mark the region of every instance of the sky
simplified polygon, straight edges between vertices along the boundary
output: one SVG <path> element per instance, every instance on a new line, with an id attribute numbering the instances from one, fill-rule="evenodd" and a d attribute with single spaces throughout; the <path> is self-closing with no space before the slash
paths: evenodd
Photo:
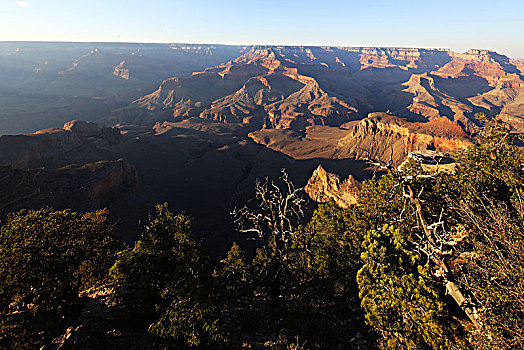
<path id="1" fill-rule="evenodd" d="M 438 1 L 412 0 L 347 0 L 343 1 L 327 0 L 181 0 L 23 0 L 0 0 L 0 41 L 45 41 L 136 42 L 172 42 L 226 44 L 249 44 L 321 46 L 367 46 L 447 48 L 460 52 L 473 48 L 492 49 L 514 58 L 524 58 L 524 0 L 489 1 L 485 0 L 442 0 Z"/>

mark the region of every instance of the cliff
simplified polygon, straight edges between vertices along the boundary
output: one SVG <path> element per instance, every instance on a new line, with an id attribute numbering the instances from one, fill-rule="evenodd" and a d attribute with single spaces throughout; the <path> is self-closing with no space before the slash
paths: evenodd
<path id="1" fill-rule="evenodd" d="M 130 78 L 130 72 L 129 68 L 126 67 L 126 62 L 125 60 L 121 62 L 113 68 L 113 75 L 114 75 L 121 78 L 125 80 L 129 80 Z"/>
<path id="2" fill-rule="evenodd" d="M 491 87 L 524 89 L 524 81 L 522 78 L 522 72 L 518 70 L 516 65 L 507 57 L 490 50 L 470 50 L 463 53 L 451 53 L 452 60 L 438 70 L 431 73 L 437 76 L 455 79 L 461 77 L 465 77 L 476 76 L 485 79 Z"/>
<path id="3" fill-rule="evenodd" d="M 102 151 L 120 142 L 122 137 L 118 129 L 113 127 L 102 127 L 95 123 L 82 121 L 72 121 L 65 124 L 62 129 L 49 129 L 38 131 L 34 133 L 26 135 L 4 135 L 0 136 L 0 164 L 9 164 L 16 168 L 42 167 L 45 161 L 62 156 L 75 150 L 81 147 L 91 146 Z"/>
<path id="4" fill-rule="evenodd" d="M 409 153 L 421 150 L 435 150 L 443 152 L 454 152 L 455 150 L 469 147 L 472 143 L 468 135 L 460 125 L 445 118 L 436 118 L 426 122 L 411 122 L 403 118 L 386 113 L 370 113 L 365 119 L 348 122 L 339 127 L 317 126 L 306 127 L 305 132 L 297 132 L 289 130 L 267 129 L 251 132 L 248 136 L 255 142 L 261 144 L 271 149 L 285 154 L 296 159 L 326 158 L 331 159 L 355 159 L 378 158 L 388 162 L 391 157 L 396 165 L 403 161 Z"/>
<path id="5" fill-rule="evenodd" d="M 136 188 L 139 182 L 137 171 L 130 163 L 122 159 L 119 159 L 115 161 L 102 161 L 92 164 L 87 164 L 79 168 L 79 171 L 85 171 L 91 173 L 92 176 L 89 182 L 89 190 L 87 191 L 89 198 L 95 199 L 100 203 L 105 203 L 109 202 L 112 196 L 124 191 Z"/>

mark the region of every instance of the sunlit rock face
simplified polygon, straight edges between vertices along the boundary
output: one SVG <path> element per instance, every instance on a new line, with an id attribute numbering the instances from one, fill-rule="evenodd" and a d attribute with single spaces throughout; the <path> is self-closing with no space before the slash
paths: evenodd
<path id="1" fill-rule="evenodd" d="M 351 174 L 347 179 L 341 180 L 338 175 L 327 172 L 322 166 L 319 166 L 313 173 L 304 189 L 311 199 L 319 203 L 324 203 L 331 199 L 333 199 L 337 205 L 342 208 L 346 208 L 357 202 L 358 195 L 360 191 L 361 185 Z"/>

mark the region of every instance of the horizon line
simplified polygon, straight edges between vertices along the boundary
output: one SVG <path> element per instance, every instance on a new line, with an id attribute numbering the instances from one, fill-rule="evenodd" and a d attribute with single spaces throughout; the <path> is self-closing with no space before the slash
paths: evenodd
<path id="1" fill-rule="evenodd" d="M 308 47 L 323 48 L 370 48 L 393 49 L 416 49 L 435 50 L 455 52 L 460 53 L 459 51 L 453 51 L 452 49 L 444 47 L 404 46 L 385 46 L 347 45 L 302 45 L 280 44 L 240 44 L 208 43 L 173 42 L 168 41 L 162 42 L 158 42 L 121 41 L 79 41 L 57 40 L 0 40 L 0 43 L 51 43 L 74 44 L 139 44 L 162 45 L 194 45 L 217 46 L 246 47 L 254 47 L 258 46 L 263 47 L 297 47 L 304 48 Z M 486 51 L 498 53 L 495 49 L 481 48 L 470 48 L 462 52 L 463 53 L 473 50 Z"/>

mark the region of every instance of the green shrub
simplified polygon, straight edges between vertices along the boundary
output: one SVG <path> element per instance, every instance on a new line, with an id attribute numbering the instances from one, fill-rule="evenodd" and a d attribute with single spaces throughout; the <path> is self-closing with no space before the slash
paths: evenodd
<path id="1" fill-rule="evenodd" d="M 48 208 L 37 210 L 23 210 L 17 213 L 10 214 L 0 230 L 0 268 L 1 346 L 21 348 L 34 348 L 54 335 L 57 330 L 69 319 L 74 305 L 78 302 L 78 293 L 104 279 L 113 261 L 118 245 L 117 241 L 113 236 L 113 225 L 109 223 L 106 210 L 81 215 L 68 210 L 58 211 Z"/>

